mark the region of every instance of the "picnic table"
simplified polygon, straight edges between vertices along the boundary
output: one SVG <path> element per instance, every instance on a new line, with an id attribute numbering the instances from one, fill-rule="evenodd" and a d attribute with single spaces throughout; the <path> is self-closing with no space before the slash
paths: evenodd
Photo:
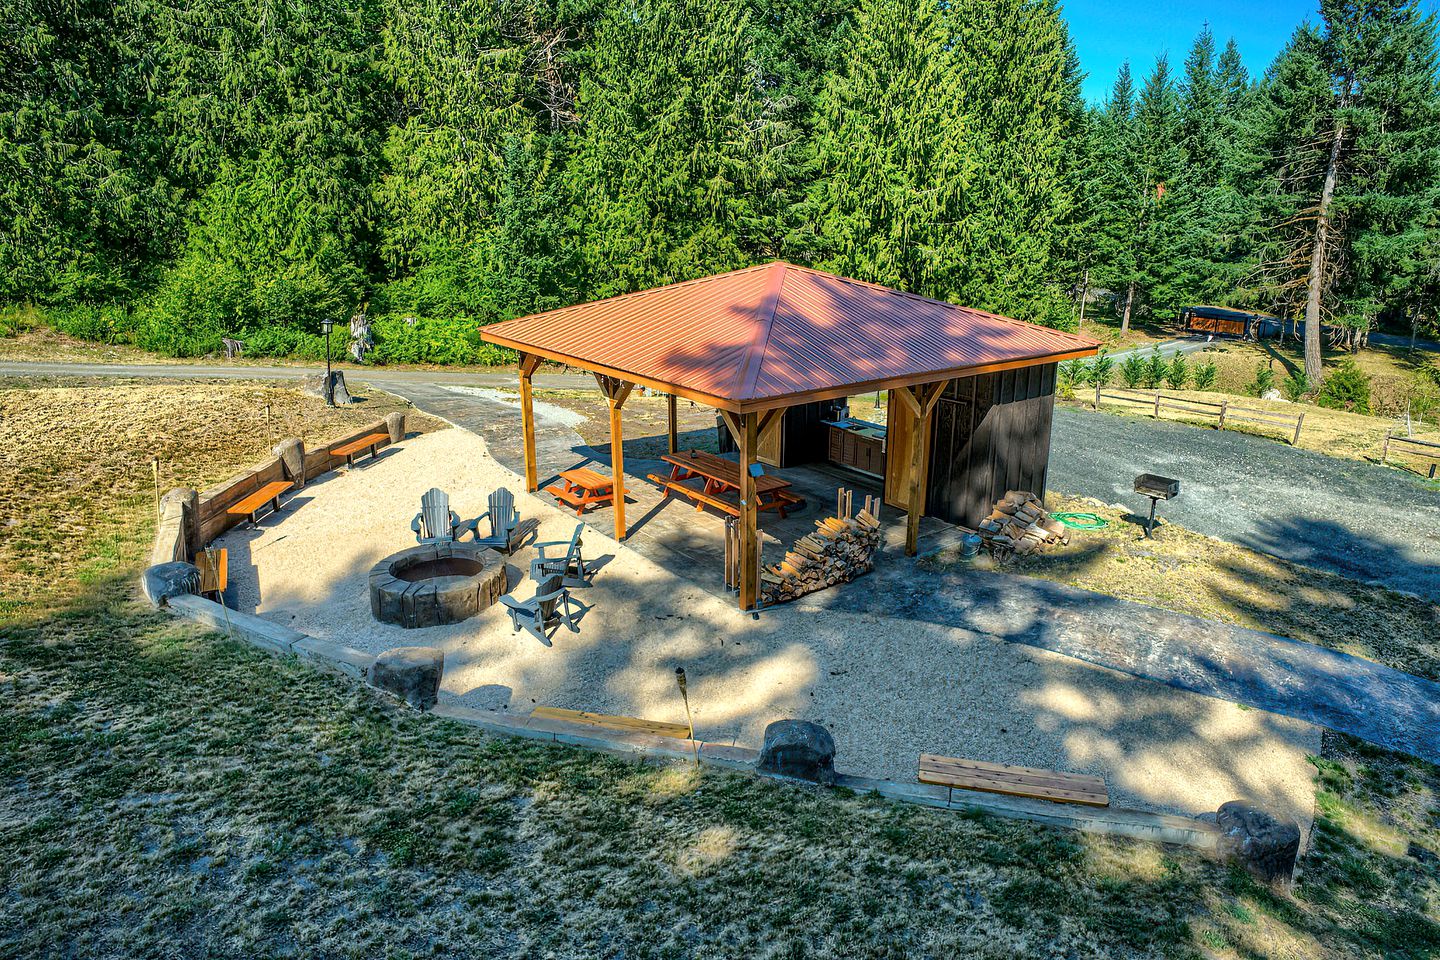
<path id="1" fill-rule="evenodd" d="M 661 459 L 673 466 L 669 478 L 651 475 L 647 478 L 663 487 L 665 496 L 680 495 L 695 501 L 698 510 L 708 505 L 733 516 L 739 516 L 738 495 L 734 502 L 724 497 L 725 493 L 738 493 L 741 479 L 739 463 L 705 451 L 691 450 L 663 455 Z M 791 481 L 769 474 L 761 474 L 754 478 L 759 511 L 774 509 L 784 518 L 788 508 L 803 501 L 788 491 Z M 683 481 L 697 478 L 704 479 L 703 489 L 686 486 Z"/>
<path id="2" fill-rule="evenodd" d="M 587 507 L 598 503 L 613 502 L 613 479 L 588 468 L 582 467 L 560 472 L 559 477 L 563 484 L 550 486 L 545 489 L 559 500 L 575 508 L 579 517 Z"/>

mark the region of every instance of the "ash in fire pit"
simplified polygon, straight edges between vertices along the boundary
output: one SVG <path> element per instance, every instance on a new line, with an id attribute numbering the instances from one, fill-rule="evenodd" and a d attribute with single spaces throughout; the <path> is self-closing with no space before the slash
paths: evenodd
<path id="1" fill-rule="evenodd" d="M 496 601 L 507 586 L 506 565 L 499 553 L 476 544 L 444 542 L 419 545 L 397 553 L 375 565 L 368 576 L 372 615 L 378 620 L 408 628 L 442 625 L 464 621 Z"/>

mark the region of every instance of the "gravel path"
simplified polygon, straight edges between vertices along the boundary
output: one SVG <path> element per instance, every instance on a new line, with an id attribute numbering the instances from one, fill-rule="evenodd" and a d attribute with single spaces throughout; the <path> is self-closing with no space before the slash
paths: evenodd
<path id="1" fill-rule="evenodd" d="M 1273 804 L 1308 824 L 1314 796 L 1306 755 L 1319 750 L 1319 730 L 1309 724 L 1137 679 L 1052 653 L 937 624 L 874 615 L 781 608 L 753 618 L 592 529 L 584 533 L 587 554 L 612 556 L 592 589 L 576 592 L 590 606 L 577 635 L 561 629 L 548 647 L 513 631 L 499 605 L 463 624 L 412 632 L 377 623 L 369 616 L 365 574 L 382 557 L 414 543 L 408 525 L 424 490 L 435 484 L 448 490 L 457 513 L 476 515 L 494 486 L 520 487 L 517 477 L 490 458 L 482 438 L 454 428 L 407 440 L 380 460 L 303 488 L 278 519 L 228 533 L 233 604 L 304 631 L 376 652 L 395 645 L 436 644 L 446 651 L 445 695 L 470 705 L 527 712 L 538 703 L 679 722 L 684 716 L 673 685 L 674 666 L 686 666 L 697 728 L 703 737 L 759 745 L 767 722 L 787 716 L 822 721 L 833 729 L 844 771 L 913 782 L 920 751 L 1103 775 L 1118 805 L 1197 815 L 1238 796 Z M 576 519 L 526 495 L 516 495 L 522 514 L 542 518 L 541 539 L 567 538 Z M 530 555 L 524 550 L 512 560 L 514 595 L 527 598 L 534 587 L 520 578 Z M 865 578 L 845 591 L 884 592 L 880 578 Z"/>
<path id="2" fill-rule="evenodd" d="M 1236 432 L 1223 432 L 1161 421 L 1056 407 L 1048 485 L 1055 490 L 1128 505 L 1140 513 L 1150 502 L 1134 494 L 1132 484 L 1137 474 L 1148 471 L 1181 480 L 1181 495 L 1158 508 L 1163 516 L 1197 532 L 1349 577 L 1440 600 L 1440 495 L 1405 473 L 1365 462 L 1335 458 Z"/>

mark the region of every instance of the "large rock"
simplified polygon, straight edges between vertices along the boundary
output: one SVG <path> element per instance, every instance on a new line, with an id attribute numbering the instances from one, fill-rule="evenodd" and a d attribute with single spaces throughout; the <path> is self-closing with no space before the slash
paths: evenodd
<path id="1" fill-rule="evenodd" d="M 335 405 L 349 404 L 354 401 L 348 391 L 343 371 L 332 371 L 330 378 L 333 391 L 333 401 Z M 323 398 L 327 397 L 326 375 L 322 373 L 302 378 L 302 392 L 312 396 Z"/>
<path id="2" fill-rule="evenodd" d="M 405 436 L 405 413 L 393 412 L 387 415 L 384 422 L 389 433 L 391 444 L 399 444 Z"/>
<path id="3" fill-rule="evenodd" d="M 1257 806 L 1241 801 L 1231 801 L 1222 805 L 1215 815 L 1215 822 L 1222 832 L 1220 852 L 1240 862 L 1262 880 L 1289 883 L 1296 863 L 1301 835 L 1299 826 L 1295 821 L 1279 817 Z"/>
<path id="4" fill-rule="evenodd" d="M 758 768 L 762 771 L 829 784 L 833 784 L 835 777 L 834 765 L 835 747 L 831 734 L 824 727 L 812 722 L 786 719 L 770 723 L 766 728 Z"/>
<path id="5" fill-rule="evenodd" d="M 443 650 L 433 647 L 412 646 L 389 649 L 378 655 L 369 670 L 369 681 L 372 685 L 405 701 L 421 710 L 426 710 L 436 705 L 444 664 Z"/>
<path id="6" fill-rule="evenodd" d="M 142 575 L 142 588 L 148 600 L 156 607 L 163 607 L 171 597 L 199 593 L 201 578 L 198 568 L 188 562 L 172 561 L 149 566 Z"/>
<path id="7" fill-rule="evenodd" d="M 303 441 L 298 438 L 290 438 L 282 441 L 273 448 L 273 453 L 280 461 L 283 467 L 285 478 L 292 481 L 298 486 L 303 486 L 305 479 L 305 453 Z"/>

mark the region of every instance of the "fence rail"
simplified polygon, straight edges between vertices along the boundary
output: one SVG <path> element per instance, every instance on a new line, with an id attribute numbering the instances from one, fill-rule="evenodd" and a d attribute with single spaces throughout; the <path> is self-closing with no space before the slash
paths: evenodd
<path id="1" fill-rule="evenodd" d="M 1291 446 L 1298 445 L 1305 417 L 1305 413 L 1291 414 L 1241 406 L 1227 399 L 1218 402 L 1200 399 L 1168 396 L 1156 391 L 1147 391 L 1124 388 L 1110 388 L 1096 384 L 1094 405 L 1097 410 L 1103 398 L 1149 407 L 1154 418 L 1160 419 L 1162 410 L 1168 409 L 1194 416 L 1217 418 L 1217 429 L 1224 430 L 1228 421 L 1238 421 L 1286 429 Z"/>
<path id="2" fill-rule="evenodd" d="M 1401 444 L 1424 448 L 1420 450 L 1401 449 L 1399 452 L 1405 455 L 1430 459 L 1432 462 L 1429 467 L 1428 478 L 1435 479 L 1437 468 L 1440 464 L 1440 442 L 1421 440 L 1404 436 L 1396 436 L 1393 431 L 1387 432 L 1382 452 L 1382 464 L 1387 464 L 1392 443 Z M 1436 452 L 1426 452 L 1431 449 Z"/>

